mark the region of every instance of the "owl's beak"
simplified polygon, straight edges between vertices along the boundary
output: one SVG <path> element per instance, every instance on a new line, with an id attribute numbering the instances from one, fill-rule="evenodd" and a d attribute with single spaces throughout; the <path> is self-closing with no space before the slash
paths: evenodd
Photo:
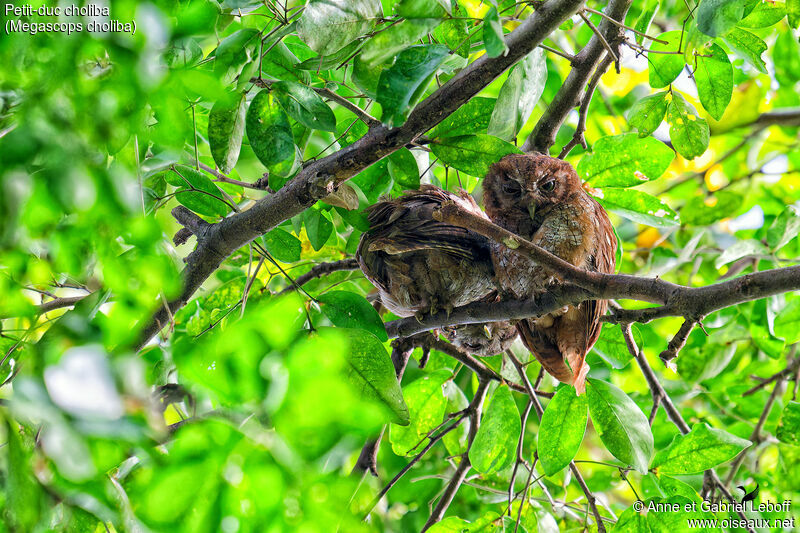
<path id="1" fill-rule="evenodd" d="M 528 211 L 531 219 L 533 219 L 535 215 L 536 209 L 536 204 L 532 203 L 528 205 Z"/>

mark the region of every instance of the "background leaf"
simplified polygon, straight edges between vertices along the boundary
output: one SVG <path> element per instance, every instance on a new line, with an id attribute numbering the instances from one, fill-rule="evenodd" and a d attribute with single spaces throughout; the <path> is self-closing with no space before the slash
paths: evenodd
<path id="1" fill-rule="evenodd" d="M 482 134 L 440 138 L 435 141 L 430 147 L 434 155 L 452 167 L 477 177 L 484 177 L 488 172 L 490 165 L 511 153 L 522 153 L 517 147 L 493 136 Z"/>
<path id="2" fill-rule="evenodd" d="M 733 68 L 724 50 L 717 44 L 711 43 L 705 52 L 697 57 L 697 67 L 694 72 L 694 76 L 701 104 L 715 120 L 720 120 L 731 99 L 733 88 Z M 711 57 L 706 57 L 709 53 Z"/>
<path id="3" fill-rule="evenodd" d="M 593 187 L 628 187 L 638 185 L 647 180 L 660 177 L 674 159 L 674 152 L 663 143 L 653 138 L 641 138 L 635 134 L 621 134 L 623 135 L 601 137 L 593 146 L 593 153 L 582 158 L 576 169 L 579 175 Z"/>
<path id="4" fill-rule="evenodd" d="M 214 160 L 221 172 L 228 173 L 232 170 L 238 159 L 244 131 L 246 106 L 246 98 L 244 94 L 232 93 L 215 103 L 209 115 L 208 137 L 211 152 Z"/>

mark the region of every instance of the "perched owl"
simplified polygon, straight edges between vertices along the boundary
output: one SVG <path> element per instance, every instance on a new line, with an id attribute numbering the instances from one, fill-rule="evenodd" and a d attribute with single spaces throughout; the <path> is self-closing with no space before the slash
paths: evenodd
<path id="1" fill-rule="evenodd" d="M 529 240 L 548 251 L 582 269 L 612 274 L 615 269 L 616 237 L 605 210 L 583 190 L 580 180 L 571 165 L 561 160 L 538 154 L 511 154 L 492 166 L 483 183 L 485 209 L 490 219 L 496 224 Z M 585 379 L 589 369 L 585 362 L 586 355 L 597 340 L 601 327 L 600 318 L 607 310 L 607 301 L 585 301 L 577 306 L 568 306 L 540 318 L 522 320 L 517 323 L 517 329 L 524 343 L 548 372 L 560 381 L 573 384 L 580 395 L 585 389 Z M 542 266 L 501 245 L 494 245 L 492 255 L 497 281 L 505 294 L 514 298 L 530 298 L 547 291 L 560 278 Z"/>
<path id="2" fill-rule="evenodd" d="M 463 192 L 457 195 L 430 185 L 422 185 L 419 191 L 408 191 L 400 198 L 379 202 L 368 208 L 369 231 L 363 234 L 356 255 L 362 271 L 367 278 L 379 291 L 383 305 L 400 317 L 421 316 L 444 309 L 448 311 L 475 301 L 497 297 L 489 241 L 483 237 L 469 230 L 433 220 L 432 212 L 446 201 L 455 201 L 462 208 L 478 216 L 486 217 L 471 197 Z M 506 348 L 517 334 L 509 324 L 498 323 L 489 325 L 474 325 L 449 328 L 444 332 L 456 345 L 478 355 L 493 355 Z"/>

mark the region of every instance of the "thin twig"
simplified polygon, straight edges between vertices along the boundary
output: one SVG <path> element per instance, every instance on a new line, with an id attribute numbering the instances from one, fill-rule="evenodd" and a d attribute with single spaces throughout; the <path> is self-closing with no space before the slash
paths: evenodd
<path id="1" fill-rule="evenodd" d="M 680 351 L 685 345 L 690 334 L 694 327 L 702 318 L 695 320 L 687 318 L 680 327 L 678 331 L 670 341 L 666 349 L 661 352 L 659 356 L 666 366 L 670 367 L 672 362 L 677 356 Z"/>
<path id="2" fill-rule="evenodd" d="M 606 54 L 601 61 L 598 66 L 586 89 L 579 108 L 579 117 L 575 132 L 569 142 L 563 148 L 558 157 L 559 159 L 563 159 L 567 156 L 574 146 L 580 145 L 586 150 L 587 144 L 584 135 L 586 128 L 586 124 L 589 108 L 594 92 L 602 77 L 610 65 L 613 59 L 610 55 Z"/>

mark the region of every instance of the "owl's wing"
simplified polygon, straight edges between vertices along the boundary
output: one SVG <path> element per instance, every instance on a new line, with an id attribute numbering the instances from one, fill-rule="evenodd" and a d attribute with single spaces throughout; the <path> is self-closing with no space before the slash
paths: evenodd
<path id="1" fill-rule="evenodd" d="M 434 220 L 432 211 L 442 205 L 443 201 L 462 199 L 431 185 L 423 185 L 419 191 L 409 191 L 402 197 L 396 200 L 380 202 L 368 208 L 368 219 L 370 223 L 370 229 L 365 235 L 366 251 L 374 252 L 381 251 L 391 255 L 396 255 L 423 250 L 437 250 L 457 258 L 472 261 L 486 261 L 489 253 L 489 243 L 485 238 L 469 230 Z"/>
<path id="2" fill-rule="evenodd" d="M 573 374 L 565 363 L 562 354 L 556 345 L 548 337 L 543 330 L 537 327 L 533 320 L 520 320 L 516 327 L 522 341 L 526 348 L 532 353 L 547 372 L 563 383 L 572 383 Z"/>

